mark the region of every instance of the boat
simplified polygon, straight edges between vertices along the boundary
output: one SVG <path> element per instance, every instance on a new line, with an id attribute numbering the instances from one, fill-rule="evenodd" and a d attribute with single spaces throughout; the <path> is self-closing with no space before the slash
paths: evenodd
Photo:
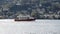
<path id="1" fill-rule="evenodd" d="M 0 16 L 0 19 L 4 19 L 6 17 L 4 16 Z"/>
<path id="2" fill-rule="evenodd" d="M 35 18 L 28 15 L 21 15 L 23 16 L 20 15 L 16 17 L 15 20 L 16 21 L 35 21 Z"/>

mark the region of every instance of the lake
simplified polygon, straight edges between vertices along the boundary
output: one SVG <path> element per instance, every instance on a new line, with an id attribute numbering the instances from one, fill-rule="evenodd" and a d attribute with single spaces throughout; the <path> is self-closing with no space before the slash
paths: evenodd
<path id="1" fill-rule="evenodd" d="M 19 21 L 14 21 L 14 19 L 0 19 L 0 34 L 60 34 L 60 20 L 41 20 L 29 21 L 21 21 L 17 22 Z"/>

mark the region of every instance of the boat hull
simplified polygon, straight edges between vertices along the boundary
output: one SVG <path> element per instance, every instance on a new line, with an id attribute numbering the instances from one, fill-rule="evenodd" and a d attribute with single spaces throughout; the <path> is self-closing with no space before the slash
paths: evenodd
<path id="1" fill-rule="evenodd" d="M 25 20 L 15 19 L 15 21 L 35 21 L 35 19 L 27 19 Z"/>

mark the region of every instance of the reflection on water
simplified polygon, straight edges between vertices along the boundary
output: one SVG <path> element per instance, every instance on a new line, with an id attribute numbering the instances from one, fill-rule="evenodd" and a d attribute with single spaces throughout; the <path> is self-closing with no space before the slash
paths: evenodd
<path id="1" fill-rule="evenodd" d="M 12 20 L 0 20 L 0 34 L 60 34 L 60 20 L 42 20 L 30 21 L 26 21 L 16 22 Z"/>

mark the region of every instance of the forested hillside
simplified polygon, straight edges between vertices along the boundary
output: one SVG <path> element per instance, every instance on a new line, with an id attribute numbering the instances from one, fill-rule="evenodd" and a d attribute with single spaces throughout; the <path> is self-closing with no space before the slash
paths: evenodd
<path id="1" fill-rule="evenodd" d="M 4 16 L 3 17 L 12 19 L 13 18 L 17 18 L 15 17 L 21 14 L 26 15 L 27 15 L 27 14 L 34 17 L 38 19 L 60 19 L 60 0 L 0 0 L 0 16 Z"/>

